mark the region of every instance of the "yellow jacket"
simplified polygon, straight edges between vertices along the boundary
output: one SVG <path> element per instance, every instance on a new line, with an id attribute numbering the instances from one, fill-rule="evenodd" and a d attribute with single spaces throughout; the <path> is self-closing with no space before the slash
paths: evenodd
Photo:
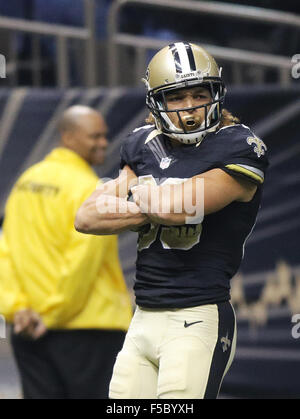
<path id="1" fill-rule="evenodd" d="M 14 312 L 24 308 L 31 308 L 41 314 L 46 326 L 51 329 L 99 328 L 127 330 L 131 317 L 131 305 L 129 296 L 119 263 L 117 237 L 84 235 L 75 231 L 74 222 L 76 212 L 85 199 L 95 190 L 98 179 L 91 167 L 79 155 L 65 148 L 57 148 L 41 162 L 28 169 L 19 179 L 13 189 L 6 206 L 3 234 L 0 240 L 0 314 L 4 315 L 9 322 L 13 320 Z"/>

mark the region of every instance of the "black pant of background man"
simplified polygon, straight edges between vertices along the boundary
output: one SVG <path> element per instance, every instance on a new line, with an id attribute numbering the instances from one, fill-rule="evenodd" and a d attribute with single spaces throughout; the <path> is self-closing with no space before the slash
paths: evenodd
<path id="1" fill-rule="evenodd" d="M 15 334 L 11 335 L 11 342 L 19 370 L 23 387 L 24 399 L 104 399 L 108 398 L 109 383 L 111 378 L 116 355 L 121 350 L 125 336 L 124 332 L 120 331 L 100 330 L 61 330 L 59 331 L 50 331 L 44 336 L 36 341 Z"/>

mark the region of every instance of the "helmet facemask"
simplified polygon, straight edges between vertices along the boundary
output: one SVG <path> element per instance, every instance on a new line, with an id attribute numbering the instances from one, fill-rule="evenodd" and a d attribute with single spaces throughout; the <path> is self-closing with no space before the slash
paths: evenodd
<path id="1" fill-rule="evenodd" d="M 188 144 L 196 143 L 201 141 L 207 133 L 216 130 L 220 122 L 222 113 L 222 107 L 225 95 L 225 86 L 221 80 L 211 79 L 206 78 L 204 82 L 197 80 L 186 81 L 182 83 L 160 86 L 154 89 L 149 90 L 146 103 L 155 118 L 157 127 L 166 135 L 176 139 L 181 142 Z M 174 93 L 186 88 L 194 88 L 201 87 L 207 89 L 210 93 L 211 99 L 208 103 L 197 106 L 186 108 L 168 109 L 167 97 L 169 93 Z M 168 114 L 176 113 L 178 118 L 179 128 L 172 122 Z M 200 119 L 199 114 L 195 111 L 202 108 L 204 111 L 204 118 Z"/>

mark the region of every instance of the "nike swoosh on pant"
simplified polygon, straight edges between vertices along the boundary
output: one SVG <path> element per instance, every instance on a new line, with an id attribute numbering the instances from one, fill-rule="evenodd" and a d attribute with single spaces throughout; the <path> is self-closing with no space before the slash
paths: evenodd
<path id="1" fill-rule="evenodd" d="M 190 323 L 187 323 L 185 320 L 184 327 L 186 328 L 193 325 L 197 323 L 201 323 L 204 321 L 198 321 Z"/>

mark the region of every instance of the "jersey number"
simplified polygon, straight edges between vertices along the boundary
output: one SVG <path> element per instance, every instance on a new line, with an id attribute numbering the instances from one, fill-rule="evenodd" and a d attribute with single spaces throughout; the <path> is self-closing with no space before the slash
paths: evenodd
<path id="1" fill-rule="evenodd" d="M 160 240 L 162 245 L 164 249 L 169 249 L 188 250 L 195 246 L 195 245 L 199 243 L 202 231 L 202 224 L 194 225 L 178 226 L 166 227 L 162 227 L 160 234 Z M 146 232 L 142 232 L 139 234 L 138 247 L 139 251 L 149 248 L 156 239 L 158 235 L 160 225 L 151 225 Z"/>

